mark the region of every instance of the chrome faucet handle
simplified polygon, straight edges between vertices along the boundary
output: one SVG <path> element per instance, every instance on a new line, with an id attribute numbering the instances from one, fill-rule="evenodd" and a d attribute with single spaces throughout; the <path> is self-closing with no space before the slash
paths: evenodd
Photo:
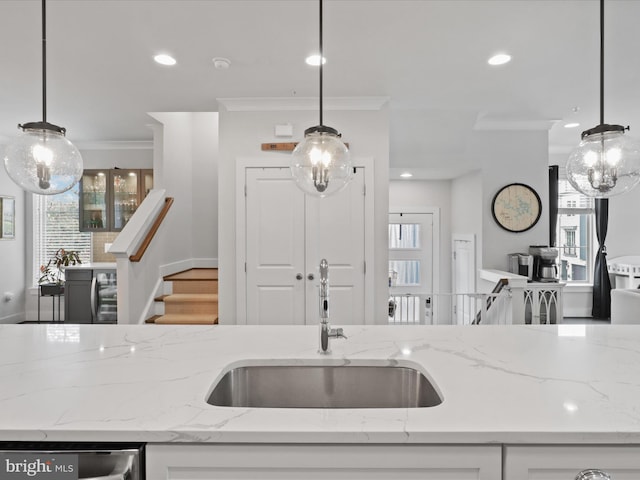
<path id="1" fill-rule="evenodd" d="M 345 339 L 349 338 L 343 333 L 343 328 L 338 328 L 334 329 L 331 329 L 331 331 L 329 335 L 334 338 L 340 338 Z"/>
<path id="2" fill-rule="evenodd" d="M 343 328 L 331 328 L 328 322 L 321 322 L 319 326 L 320 328 L 319 348 L 318 353 L 325 354 L 330 354 L 331 352 L 330 344 L 329 340 L 332 338 L 338 338 L 347 339 L 347 335 L 344 335 Z"/>

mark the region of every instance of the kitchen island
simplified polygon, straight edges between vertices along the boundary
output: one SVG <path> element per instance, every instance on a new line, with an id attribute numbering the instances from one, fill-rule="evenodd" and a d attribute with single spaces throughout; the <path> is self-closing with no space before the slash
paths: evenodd
<path id="1" fill-rule="evenodd" d="M 317 354 L 317 326 L 134 326 L 49 324 L 0 326 L 0 441 L 71 441 L 148 442 L 149 457 L 171 462 L 170 452 L 177 452 L 176 462 L 203 448 L 226 452 L 225 459 L 246 459 L 246 447 L 272 458 L 267 449 L 280 448 L 292 455 L 291 443 L 298 448 L 315 444 L 313 459 L 323 458 L 320 449 L 327 448 L 327 458 L 335 458 L 337 445 L 353 459 L 380 458 L 380 448 L 398 459 L 411 448 L 421 450 L 420 459 L 439 448 L 459 465 L 463 458 L 484 458 L 498 469 L 503 455 L 532 452 L 553 445 L 549 452 L 569 458 L 569 449 L 585 460 L 598 458 L 598 452 L 606 452 L 605 458 L 638 458 L 636 475 L 640 470 L 640 330 L 637 326 L 538 325 L 534 326 L 345 326 L 346 340 L 332 340 L 332 355 Z M 216 381 L 232 367 L 250 364 L 290 365 L 325 364 L 405 365 L 415 367 L 433 382 L 444 401 L 436 407 L 410 409 L 281 409 L 214 407 L 206 401 Z M 496 478 L 491 468 L 477 478 Z"/>

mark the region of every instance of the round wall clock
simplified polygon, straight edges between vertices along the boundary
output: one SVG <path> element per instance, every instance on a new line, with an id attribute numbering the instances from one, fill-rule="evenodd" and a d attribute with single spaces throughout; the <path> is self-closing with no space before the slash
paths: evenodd
<path id="1" fill-rule="evenodd" d="M 495 220 L 502 228 L 511 232 L 523 232 L 528 230 L 536 224 L 541 216 L 542 206 L 540 198 L 535 190 L 527 185 L 519 183 L 513 183 L 500 189 L 493 199 L 492 206 L 492 213 Z"/>

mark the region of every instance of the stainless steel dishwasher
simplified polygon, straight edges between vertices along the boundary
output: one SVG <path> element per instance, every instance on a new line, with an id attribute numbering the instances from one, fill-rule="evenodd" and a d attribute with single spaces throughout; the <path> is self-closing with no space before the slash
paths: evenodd
<path id="1" fill-rule="evenodd" d="M 46 480 L 144 480 L 144 445 L 140 444 L 43 442 L 0 442 L 0 480 L 19 480 L 23 479 Z"/>

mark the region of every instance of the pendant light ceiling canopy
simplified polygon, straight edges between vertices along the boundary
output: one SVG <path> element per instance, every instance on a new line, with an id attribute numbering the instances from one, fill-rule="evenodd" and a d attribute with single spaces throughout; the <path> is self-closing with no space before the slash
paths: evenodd
<path id="1" fill-rule="evenodd" d="M 590 197 L 601 198 L 606 198 L 624 193 L 635 187 L 640 181 L 640 143 L 636 140 L 625 135 L 625 131 L 630 128 L 619 125 L 609 125 L 604 123 L 604 0 L 600 0 L 600 125 L 581 133 L 582 140 L 578 147 L 570 154 L 566 167 L 568 180 L 575 189 Z"/>
<path id="2" fill-rule="evenodd" d="M 323 125 L 323 62 L 319 62 L 319 125 L 311 127 L 305 130 L 305 138 L 293 150 L 290 165 L 290 169 L 298 187 L 306 193 L 316 196 L 323 197 L 338 192 L 346 186 L 353 176 L 353 168 L 348 148 L 340 139 L 341 135 L 334 128 Z M 323 59 L 323 0 L 319 0 L 319 57 Z"/>
<path id="3" fill-rule="evenodd" d="M 66 129 L 47 122 L 46 113 L 46 9 L 45 0 L 42 1 L 42 122 L 33 122 L 17 125 L 23 131 L 7 145 L 4 157 L 5 168 L 10 178 L 23 189 L 36 194 L 51 195 L 61 193 L 70 189 L 80 180 L 83 170 L 82 158 L 77 148 L 65 137 Z"/>

